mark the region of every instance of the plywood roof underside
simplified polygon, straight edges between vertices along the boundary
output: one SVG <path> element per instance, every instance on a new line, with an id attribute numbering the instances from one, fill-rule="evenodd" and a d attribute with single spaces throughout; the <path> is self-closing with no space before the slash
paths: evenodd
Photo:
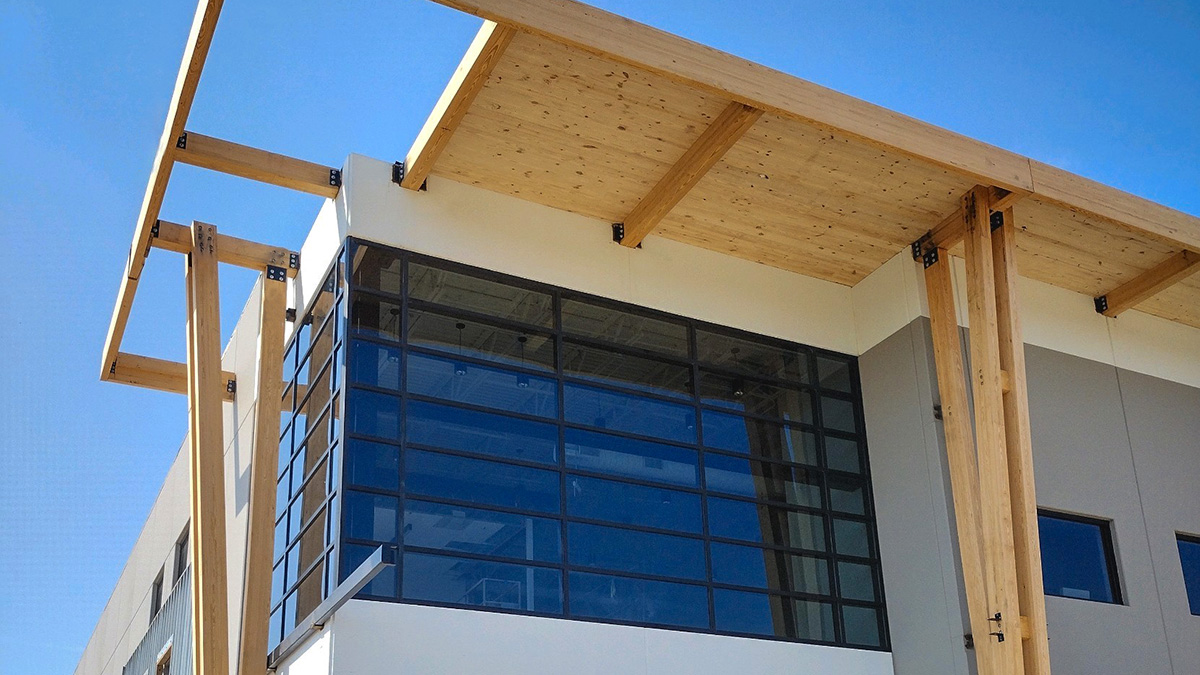
<path id="1" fill-rule="evenodd" d="M 433 174 L 614 223 L 621 222 L 731 101 L 717 93 L 544 37 L 517 31 L 432 169 Z M 960 196 L 980 182 L 977 177 L 828 126 L 768 110 L 698 182 L 656 227 L 655 235 L 852 287 L 958 208 Z M 1118 221 L 1039 194 L 1035 184 L 1033 194 L 1015 205 L 1020 274 L 1090 296 L 1102 295 L 1167 259 L 1183 247 Z M 1200 328 L 1200 275 L 1195 275 L 1142 302 L 1136 309 Z"/>

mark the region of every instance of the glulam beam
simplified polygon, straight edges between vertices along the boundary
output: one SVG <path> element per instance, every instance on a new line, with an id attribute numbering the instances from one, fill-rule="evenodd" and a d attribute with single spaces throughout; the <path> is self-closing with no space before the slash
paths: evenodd
<path id="1" fill-rule="evenodd" d="M 339 169 L 188 131 L 183 133 L 176 141 L 175 161 L 240 177 L 332 199 L 337 196 L 341 185 L 341 173 Z"/>
<path id="2" fill-rule="evenodd" d="M 1179 252 L 1147 271 L 1103 295 L 1094 298 L 1097 312 L 1110 317 L 1115 317 L 1160 292 L 1200 271 L 1200 253 L 1187 250 Z"/>
<path id="3" fill-rule="evenodd" d="M 110 375 L 110 381 L 179 394 L 187 394 L 187 364 L 151 357 L 120 352 L 117 357 L 115 369 Z M 233 401 L 236 382 L 235 373 L 222 370 L 220 389 L 224 401 Z"/>
<path id="4" fill-rule="evenodd" d="M 933 248 L 951 249 L 963 240 L 964 232 L 964 214 L 961 206 L 941 221 L 924 237 L 917 243 L 925 250 Z M 1007 190 L 991 186 L 988 190 L 989 200 L 989 209 L 993 212 L 1001 212 L 1008 208 L 1027 195 L 1027 193 Z M 915 255 L 921 252 L 914 249 Z"/>
<path id="5" fill-rule="evenodd" d="M 630 212 L 621 225 L 619 241 L 623 246 L 636 247 L 686 195 L 762 116 L 763 111 L 735 101 L 727 105 L 723 110 Z"/>
<path id="6" fill-rule="evenodd" d="M 220 262 L 250 269 L 261 270 L 269 265 L 283 269 L 288 277 L 294 277 L 299 269 L 299 254 L 284 247 L 277 247 L 217 233 L 217 254 Z M 190 253 L 192 249 L 192 239 L 190 229 L 186 226 L 166 221 L 158 220 L 150 243 L 153 247 L 184 254 Z"/>
<path id="7" fill-rule="evenodd" d="M 414 190 L 421 188 L 436 162 L 478 94 L 487 82 L 493 69 L 500 60 L 517 31 L 510 26 L 485 20 L 406 156 L 404 163 L 404 175 L 400 183 L 402 187 Z"/>

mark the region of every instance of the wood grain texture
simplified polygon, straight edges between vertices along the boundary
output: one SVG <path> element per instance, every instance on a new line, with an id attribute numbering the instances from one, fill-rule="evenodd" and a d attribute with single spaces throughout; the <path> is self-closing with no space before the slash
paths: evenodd
<path id="1" fill-rule="evenodd" d="M 1003 209 L 1003 224 L 991 234 L 996 300 L 1000 366 L 1007 375 L 1008 385 L 1003 397 L 1003 411 L 1018 600 L 1021 614 L 1023 644 L 1022 653 L 1025 675 L 1049 675 L 1051 670 L 1037 511 L 1034 465 L 1023 336 L 1019 311 L 1016 231 L 1013 208 Z"/>
<path id="2" fill-rule="evenodd" d="M 1000 615 L 1000 620 L 992 623 L 992 631 L 1005 633 L 1003 642 L 995 636 L 979 636 L 989 641 L 989 672 L 1020 673 L 1022 668 L 1018 597 L 1002 386 L 997 307 L 989 212 L 989 191 L 977 186 L 963 197 L 964 232 L 970 353 L 970 370 L 973 400 L 978 468 L 984 578 L 987 588 L 988 616 Z"/>
<path id="3" fill-rule="evenodd" d="M 762 116 L 762 111 L 734 101 L 728 105 L 631 211 L 623 221 L 624 235 L 620 243 L 628 247 L 637 247 L 704 176 Z"/>
<path id="4" fill-rule="evenodd" d="M 1103 295 L 1108 307 L 1102 312 L 1105 316 L 1114 317 L 1135 306 L 1200 271 L 1200 254 L 1186 250 L 1173 255 L 1152 268 Z"/>
<path id="5" fill-rule="evenodd" d="M 110 377 L 110 381 L 179 394 L 187 394 L 187 364 L 150 357 L 121 352 L 118 353 L 116 370 Z M 220 389 L 223 400 L 232 401 L 235 394 L 228 392 L 227 383 L 236 381 L 235 373 L 222 370 Z"/>
<path id="6" fill-rule="evenodd" d="M 148 250 L 152 227 L 158 218 L 173 165 L 173 152 L 177 140 L 184 130 L 220 13 L 223 0 L 199 0 L 169 105 L 163 132 L 156 151 L 135 229 L 132 246 L 127 259 L 125 272 L 118 289 L 116 304 L 106 337 L 102 360 L 101 380 L 108 379 L 122 340 Z"/>
<path id="7" fill-rule="evenodd" d="M 500 60 L 516 32 L 514 28 L 485 20 L 406 156 L 404 177 L 401 182 L 402 187 L 415 190 L 421 187 L 465 115 L 491 75 L 492 70 Z"/>
<path id="8" fill-rule="evenodd" d="M 215 227 L 201 223 L 192 223 L 193 245 L 186 264 L 185 279 L 188 313 L 187 327 L 188 341 L 189 446 L 191 473 L 191 494 L 190 547 L 192 570 L 193 631 L 193 675 L 208 675 L 227 671 L 229 666 L 228 598 L 225 499 L 224 446 L 222 401 L 219 393 L 221 371 L 217 239 Z"/>
<path id="9" fill-rule="evenodd" d="M 218 233 L 217 238 L 218 257 L 220 262 L 250 269 L 261 270 L 268 265 L 283 268 L 288 277 L 294 277 L 299 270 L 290 265 L 291 256 L 299 254 L 282 247 L 275 247 Z M 186 254 L 191 251 L 192 242 L 190 230 L 187 226 L 159 220 L 157 234 L 150 240 L 153 247 Z"/>
<path id="10" fill-rule="evenodd" d="M 186 137 L 184 147 L 174 149 L 175 161 L 331 199 L 337 196 L 341 180 L 331 180 L 331 174 L 340 172 L 334 168 L 188 131 Z"/>
<path id="11" fill-rule="evenodd" d="M 282 389 L 285 311 L 287 303 L 287 282 L 268 279 L 263 273 L 262 280 L 254 421 L 254 444 L 251 456 L 247 535 L 242 604 L 241 636 L 238 656 L 238 675 L 266 675 L 270 623 L 269 619 L 276 508 L 276 486 Z"/>

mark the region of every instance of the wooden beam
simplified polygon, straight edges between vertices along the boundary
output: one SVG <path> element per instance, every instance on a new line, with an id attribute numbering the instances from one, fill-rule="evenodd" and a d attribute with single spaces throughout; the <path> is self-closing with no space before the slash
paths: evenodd
<path id="1" fill-rule="evenodd" d="M 983 564 L 988 600 L 988 617 L 1001 616 L 992 624 L 990 633 L 1003 633 L 1006 639 L 1002 642 L 998 636 L 982 635 L 977 638 L 989 641 L 990 667 L 1001 673 L 1020 673 L 1022 659 L 1015 561 L 999 345 L 997 305 L 991 241 L 989 191 L 978 185 L 963 196 L 964 243 L 966 266 L 971 375 L 978 465 Z"/>
<path id="2" fill-rule="evenodd" d="M 337 197 L 341 183 L 341 170 L 334 168 L 211 137 L 188 131 L 179 138 L 175 154 L 176 161 L 200 167 L 328 198 Z"/>
<path id="3" fill-rule="evenodd" d="M 763 111 L 735 101 L 728 105 L 630 212 L 623 222 L 623 235 L 619 242 L 624 246 L 636 247 L 706 174 L 762 116 Z"/>
<path id="4" fill-rule="evenodd" d="M 199 0 L 168 109 L 163 133 L 156 151 L 136 226 L 131 249 L 127 259 L 125 272 L 118 290 L 117 301 L 106 338 L 102 359 L 101 380 L 107 380 L 118 353 L 149 246 L 153 225 L 157 221 L 173 164 L 173 152 L 179 136 L 183 133 L 222 6 L 222 0 Z"/>
<path id="5" fill-rule="evenodd" d="M 275 247 L 218 233 L 217 237 L 219 262 L 251 269 L 261 270 L 268 265 L 284 269 L 288 277 L 294 277 L 298 271 L 299 254 L 284 247 Z M 151 245 L 154 247 L 185 254 L 191 251 L 192 242 L 189 227 L 159 219 Z"/>
<path id="6" fill-rule="evenodd" d="M 188 348 L 189 430 L 191 470 L 191 529 L 193 674 L 200 675 L 227 672 L 230 666 L 228 636 L 223 414 L 218 388 L 221 384 L 217 238 L 215 226 L 193 222 L 193 248 L 187 259 L 185 278 L 188 312 L 187 328 Z"/>
<path id="7" fill-rule="evenodd" d="M 938 250 L 938 261 L 925 269 L 926 292 L 929 305 L 931 332 L 954 509 L 954 513 L 970 630 L 975 637 L 977 669 L 980 675 L 990 675 L 996 671 L 990 667 L 993 662 L 986 656 L 993 644 L 984 638 L 991 630 L 989 622 L 987 596 L 982 559 L 979 506 L 979 480 L 959 329 L 956 317 L 950 258 L 948 251 Z"/>
<path id="8" fill-rule="evenodd" d="M 646 70 L 718 97 L 857 137 L 874 145 L 941 166 L 981 183 L 1031 191 L 1033 186 L 1028 158 L 923 122 L 732 55 L 579 2 L 568 0 L 435 0 L 441 4 L 568 45 L 599 56 Z"/>
<path id="9" fill-rule="evenodd" d="M 111 381 L 163 391 L 181 394 L 187 394 L 187 364 L 144 356 L 120 352 L 117 358 L 115 371 L 109 376 Z M 234 401 L 234 392 L 229 391 L 230 382 L 236 386 L 236 379 L 234 373 L 222 370 L 220 381 L 220 391 L 224 401 Z"/>
<path id="10" fill-rule="evenodd" d="M 404 164 L 405 173 L 400 186 L 414 190 L 421 187 L 477 95 L 483 88 L 517 31 L 510 26 L 485 20 L 406 156 Z"/>
<path id="11" fill-rule="evenodd" d="M 1200 253 L 1187 250 L 1183 250 L 1149 270 L 1109 292 L 1096 298 L 1095 302 L 1097 311 L 1109 317 L 1115 317 L 1165 289 L 1200 271 Z"/>
<path id="12" fill-rule="evenodd" d="M 964 234 L 964 217 L 961 205 L 957 210 L 942 220 L 922 240 L 923 248 L 943 248 L 949 250 L 962 241 Z M 992 186 L 989 190 L 990 210 L 1000 212 L 1010 207 L 1029 193 L 1010 191 Z"/>
<path id="13" fill-rule="evenodd" d="M 1009 387 L 1003 398 L 1003 409 L 1018 600 L 1021 614 L 1022 637 L 1028 641 L 1022 647 L 1025 675 L 1050 675 L 1050 661 L 1037 514 L 1037 507 L 1024 348 L 1018 303 L 1016 229 L 1012 207 L 1003 210 L 1003 224 L 991 233 L 997 312 L 1000 365 L 1008 376 Z"/>
<path id="14" fill-rule="evenodd" d="M 282 389 L 282 368 L 287 288 L 285 280 L 272 280 L 264 273 L 262 277 L 258 355 L 257 388 L 254 418 L 254 441 L 250 470 L 249 506 L 246 560 L 244 573 L 241 632 L 237 675 L 266 675 L 268 651 L 270 601 L 276 508 L 276 485 Z"/>

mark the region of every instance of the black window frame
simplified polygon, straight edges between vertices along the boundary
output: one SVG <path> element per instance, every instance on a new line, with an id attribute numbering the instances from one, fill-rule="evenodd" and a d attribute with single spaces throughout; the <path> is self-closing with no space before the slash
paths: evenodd
<path id="1" fill-rule="evenodd" d="M 486 555 L 404 546 L 402 530 L 395 538 L 401 550 L 561 571 L 563 612 L 536 615 L 781 641 L 822 644 L 880 651 L 891 651 L 857 360 L 850 356 L 420 254 L 357 238 L 347 238 L 342 255 L 347 262 L 360 245 L 397 259 L 401 282 L 399 293 L 357 284 L 348 262 L 343 268 L 345 314 L 344 363 L 353 364 L 355 344 L 370 344 L 397 349 L 404 355 L 398 390 L 353 383 L 348 369 L 344 378 L 343 405 L 347 406 L 355 391 L 376 392 L 397 398 L 399 420 L 405 420 L 409 400 L 558 425 L 557 470 L 560 478 L 559 513 L 550 514 L 414 493 L 413 500 L 558 519 L 562 559 L 557 563 L 490 557 Z M 570 576 L 572 572 L 684 583 L 685 579 L 599 569 L 573 564 L 568 557 L 570 523 L 620 527 L 629 530 L 692 538 L 704 544 L 705 579 L 699 581 L 708 597 L 709 625 L 701 628 L 583 617 L 570 613 Z M 711 535 L 704 461 L 706 454 L 787 466 L 819 475 L 820 504 L 817 508 L 725 493 L 712 496 L 785 511 L 819 515 L 824 548 L 813 552 L 767 542 L 754 543 Z M 450 358 L 469 367 L 494 368 L 556 381 L 558 417 L 548 418 L 505 411 L 408 392 L 408 354 Z M 700 499 L 701 532 L 691 533 L 572 516 L 567 506 L 567 481 L 570 474 L 697 494 Z M 554 372 L 427 347 L 408 344 L 409 308 L 554 338 Z M 694 450 L 697 455 L 697 485 L 688 487 L 571 466 L 566 457 L 565 435 L 572 428 Z M 412 263 L 500 283 L 551 297 L 552 326 L 529 323 L 409 297 Z M 832 611 L 833 641 L 716 630 L 712 592 L 722 589 L 755 593 L 778 598 L 827 603 Z M 570 384 L 682 406 L 691 411 L 695 440 L 682 441 L 568 421 L 565 416 L 564 386 Z M 828 593 L 744 587 L 713 581 L 709 543 L 723 543 L 814 556 L 824 561 Z M 564 366 L 564 342 L 684 366 L 690 374 L 690 394 L 681 397 L 568 373 Z M 608 338 L 569 333 L 564 329 L 562 306 L 570 300 L 682 326 L 688 354 L 684 355 L 618 343 Z M 707 447 L 700 420 L 704 411 L 728 414 L 812 435 L 813 462 Z M 697 389 L 701 369 L 798 392 L 808 408 L 807 419 L 798 420 L 731 409 L 704 401 Z M 796 353 L 805 370 L 796 380 L 699 361 L 697 336 L 700 331 Z M 399 340 L 353 331 L 357 295 L 398 305 L 400 317 Z M 411 443 L 402 436 L 387 438 L 351 432 L 348 425 L 343 427 L 343 447 L 354 438 L 396 446 L 403 454 L 407 448 L 545 469 L 545 465 Z M 869 609 L 877 614 L 878 646 L 846 642 L 841 606 Z M 855 563 L 871 567 L 874 601 L 842 598 L 838 562 Z M 396 595 L 372 595 L 370 585 L 358 597 L 402 603 L 531 614 L 527 611 L 404 599 L 402 556 L 387 583 Z M 852 521 L 866 526 L 868 557 L 837 552 L 834 543 L 834 520 Z M 862 485 L 863 513 L 834 511 L 829 476 Z M 858 472 L 829 468 L 825 463 L 825 436 L 856 443 Z M 827 435 L 821 423 L 824 400 L 836 399 L 852 405 L 855 430 L 831 429 Z M 397 497 L 401 516 L 408 496 L 402 479 L 397 490 L 346 484 L 335 488 L 344 498 L 351 492 Z M 850 390 L 821 386 L 824 361 L 845 364 Z M 336 546 L 375 547 L 381 542 L 340 537 Z M 353 561 L 348 558 L 338 570 L 339 578 L 346 576 Z M 341 509 L 340 533 L 346 532 L 347 509 Z M 402 516 L 395 527 L 403 530 Z"/>
<path id="2" fill-rule="evenodd" d="M 164 598 L 164 588 L 165 566 L 158 571 L 156 578 L 152 583 L 150 594 L 150 621 L 152 622 L 162 609 Z"/>
<path id="3" fill-rule="evenodd" d="M 173 554 L 172 587 L 176 584 L 190 563 L 190 552 L 189 548 L 190 538 L 190 523 L 184 527 L 181 534 L 175 544 Z"/>
<path id="4" fill-rule="evenodd" d="M 1045 592 L 1045 595 L 1102 604 L 1126 605 L 1112 529 L 1113 520 L 1043 508 L 1037 508 L 1037 514 L 1039 518 L 1043 517 L 1095 527 L 1100 533 L 1101 545 L 1112 601 L 1092 598 L 1083 598 L 1055 593 Z M 1043 559 L 1043 570 L 1046 565 Z"/>
<path id="5" fill-rule="evenodd" d="M 1185 586 L 1184 591 L 1190 614 L 1194 616 L 1200 617 L 1200 592 L 1194 599 L 1188 592 L 1188 588 L 1189 580 L 1187 572 L 1187 568 L 1183 566 L 1183 544 L 1195 546 L 1200 550 L 1200 535 L 1194 535 L 1181 532 L 1176 532 L 1176 536 L 1177 550 L 1180 556 L 1181 571 L 1183 575 Z M 1191 582 L 1200 587 L 1200 577 Z M 1200 575 L 1200 569 L 1196 572 Z"/>

